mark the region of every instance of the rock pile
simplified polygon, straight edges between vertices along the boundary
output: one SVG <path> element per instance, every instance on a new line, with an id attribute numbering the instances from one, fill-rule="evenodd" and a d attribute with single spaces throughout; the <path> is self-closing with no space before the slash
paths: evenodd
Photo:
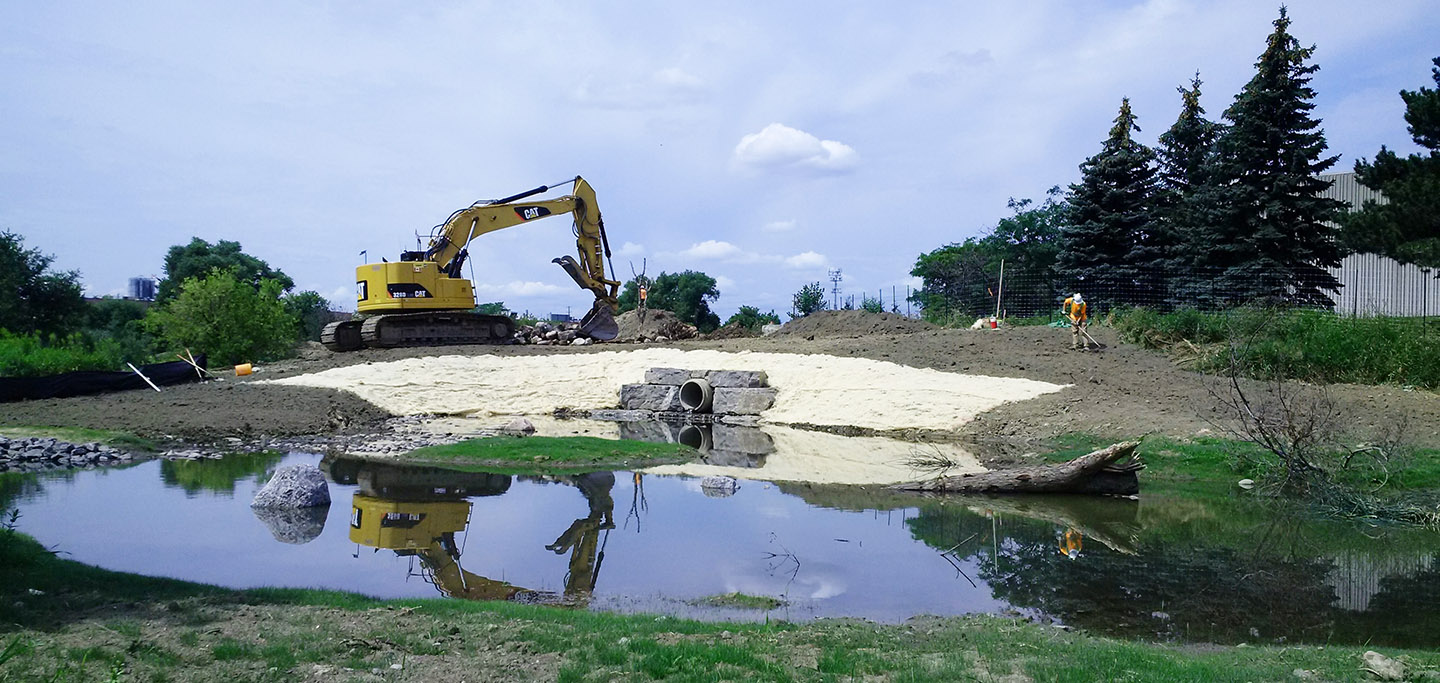
<path id="1" fill-rule="evenodd" d="M 651 308 L 646 311 L 643 321 L 637 310 L 628 311 L 616 317 L 616 322 L 619 330 L 616 342 L 666 342 L 676 340 L 692 339 L 699 335 L 695 327 L 678 319 L 672 312 L 661 309 Z"/>
<path id="2" fill-rule="evenodd" d="M 14 438 L 0 437 L 0 471 L 35 471 L 99 466 L 131 461 L 134 456 L 111 447 L 95 443 L 74 444 L 51 438 Z"/>
<path id="3" fill-rule="evenodd" d="M 542 346 L 555 345 L 570 345 L 579 346 L 591 344 L 596 342 L 580 331 L 578 322 L 556 323 L 541 321 L 532 326 L 518 326 L 515 333 L 515 340 L 517 344 Z"/>

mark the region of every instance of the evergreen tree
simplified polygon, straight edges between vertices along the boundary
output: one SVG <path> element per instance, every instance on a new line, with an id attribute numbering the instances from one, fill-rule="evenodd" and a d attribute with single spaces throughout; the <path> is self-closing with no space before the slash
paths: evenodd
<path id="1" fill-rule="evenodd" d="M 1402 261 L 1429 267 L 1440 267 L 1440 57 L 1436 57 L 1432 71 L 1437 88 L 1433 90 L 1423 87 L 1416 91 L 1399 91 L 1406 105 L 1405 117 L 1412 139 L 1423 148 L 1430 150 L 1428 156 L 1413 154 L 1403 159 L 1383 146 L 1372 163 L 1362 159 L 1355 164 L 1357 179 L 1364 185 L 1381 193 L 1389 203 L 1380 204 L 1372 200 L 1366 201 L 1361 211 L 1347 216 L 1342 220 L 1346 245 L 1356 250 L 1380 253 Z"/>
<path id="2" fill-rule="evenodd" d="M 1070 187 L 1069 219 L 1061 232 L 1061 251 L 1057 260 L 1057 273 L 1067 290 L 1080 290 L 1093 300 L 1111 304 L 1124 303 L 1136 304 L 1153 302 L 1148 284 L 1136 280 L 1141 271 L 1136 264 L 1150 264 L 1157 257 L 1150 233 L 1153 224 L 1156 183 L 1153 151 L 1133 139 L 1130 132 L 1139 131 L 1128 98 L 1124 98 L 1114 124 L 1101 152 L 1081 164 L 1082 180 Z"/>
<path id="3" fill-rule="evenodd" d="M 1290 21 L 1284 6 L 1256 66 L 1257 71 L 1223 115 L 1230 124 L 1216 142 L 1216 152 L 1205 172 L 1205 185 L 1197 194 L 1206 214 L 1197 265 L 1213 268 L 1218 274 L 1211 287 L 1217 303 L 1234 304 L 1258 298 L 1287 301 L 1299 305 L 1334 305 L 1327 293 L 1338 291 L 1339 283 L 1323 268 L 1337 266 L 1342 255 L 1334 222 L 1343 203 L 1321 196 L 1329 184 L 1316 176 L 1333 166 L 1339 156 L 1322 156 L 1328 147 L 1318 120 L 1312 117 L 1314 91 L 1308 86 L 1318 66 L 1307 63 L 1316 48 L 1303 48 L 1288 31 Z"/>
<path id="4" fill-rule="evenodd" d="M 1201 81 L 1197 72 L 1189 88 L 1177 88 L 1182 98 L 1182 109 L 1175 123 L 1160 137 L 1156 153 L 1158 162 L 1157 179 L 1159 185 L 1156 204 L 1159 215 L 1155 224 L 1153 241 L 1161 253 L 1153 265 L 1170 275 L 1169 292 L 1172 299 L 1188 300 L 1187 292 L 1193 289 L 1195 274 L 1193 267 L 1196 253 L 1202 247 L 1201 240 L 1202 213 L 1196 205 L 1198 190 L 1204 186 L 1204 173 L 1222 127 L 1206 118 L 1200 102 Z"/>

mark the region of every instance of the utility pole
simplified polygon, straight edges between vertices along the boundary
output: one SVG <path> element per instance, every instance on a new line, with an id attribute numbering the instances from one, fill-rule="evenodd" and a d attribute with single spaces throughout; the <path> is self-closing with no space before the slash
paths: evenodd
<path id="1" fill-rule="evenodd" d="M 832 306 L 835 311 L 839 309 L 838 299 L 840 288 L 840 283 L 843 278 L 841 269 L 840 268 L 829 269 L 828 274 L 829 278 L 832 282 L 832 291 L 833 301 Z"/>

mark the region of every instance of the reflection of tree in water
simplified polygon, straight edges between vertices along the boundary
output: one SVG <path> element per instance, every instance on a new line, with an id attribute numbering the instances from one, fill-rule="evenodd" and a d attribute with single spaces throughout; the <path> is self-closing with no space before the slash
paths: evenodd
<path id="1" fill-rule="evenodd" d="M 243 479 L 253 478 L 259 481 L 265 479 L 283 458 L 283 454 L 267 452 L 255 454 L 232 454 L 219 459 L 183 460 L 166 460 L 161 462 L 161 477 L 166 486 L 184 489 L 187 495 L 192 497 L 203 491 L 233 494 L 236 484 Z"/>
<path id="2" fill-rule="evenodd" d="M 1432 606 L 1440 603 L 1440 567 L 1433 566 L 1406 579 L 1386 578 L 1365 612 L 1349 612 L 1337 607 L 1335 589 L 1326 582 L 1336 568 L 1335 561 L 1317 551 L 1325 546 L 1305 523 L 1281 518 L 1268 528 L 1233 528 L 1224 538 L 1189 538 L 1184 544 L 1159 540 L 1174 530 L 1146 528 L 1130 554 L 1091 540 L 1087 534 L 1083 553 L 1074 561 L 1063 555 L 1056 541 L 1063 525 L 1005 514 L 1002 523 L 957 507 L 924 506 L 919 516 L 907 521 L 916 537 L 941 551 L 954 548 L 954 555 L 974 562 L 996 598 L 1094 632 L 1127 637 L 1226 642 L 1277 640 L 1433 647 L 1440 639 Z M 1099 526 L 1118 537 L 1120 527 L 1113 521 Z"/>
<path id="3" fill-rule="evenodd" d="M 7 511 L 14 509 L 17 505 L 16 501 L 23 497 L 34 496 L 42 492 L 44 488 L 38 474 L 32 473 L 6 472 L 8 473 L 0 473 L 0 510 Z"/>

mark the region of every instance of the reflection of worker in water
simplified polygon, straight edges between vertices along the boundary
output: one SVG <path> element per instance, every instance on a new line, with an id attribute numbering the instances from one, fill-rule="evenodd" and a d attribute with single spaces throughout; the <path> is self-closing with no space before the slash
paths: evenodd
<path id="1" fill-rule="evenodd" d="M 1059 550 L 1061 554 L 1066 556 L 1072 560 L 1076 560 L 1082 549 L 1082 542 L 1083 538 L 1080 531 L 1072 527 L 1067 529 L 1059 541 Z"/>
<path id="2" fill-rule="evenodd" d="M 589 516 L 576 520 L 554 542 L 544 547 L 558 555 L 572 550 L 566 582 L 566 595 L 572 597 L 579 593 L 588 594 L 592 592 L 604 557 L 603 542 L 597 554 L 600 531 L 616 528 L 613 518 L 614 501 L 610 494 L 615 482 L 614 474 L 610 472 L 597 472 L 576 476 L 573 480 L 589 504 Z"/>

